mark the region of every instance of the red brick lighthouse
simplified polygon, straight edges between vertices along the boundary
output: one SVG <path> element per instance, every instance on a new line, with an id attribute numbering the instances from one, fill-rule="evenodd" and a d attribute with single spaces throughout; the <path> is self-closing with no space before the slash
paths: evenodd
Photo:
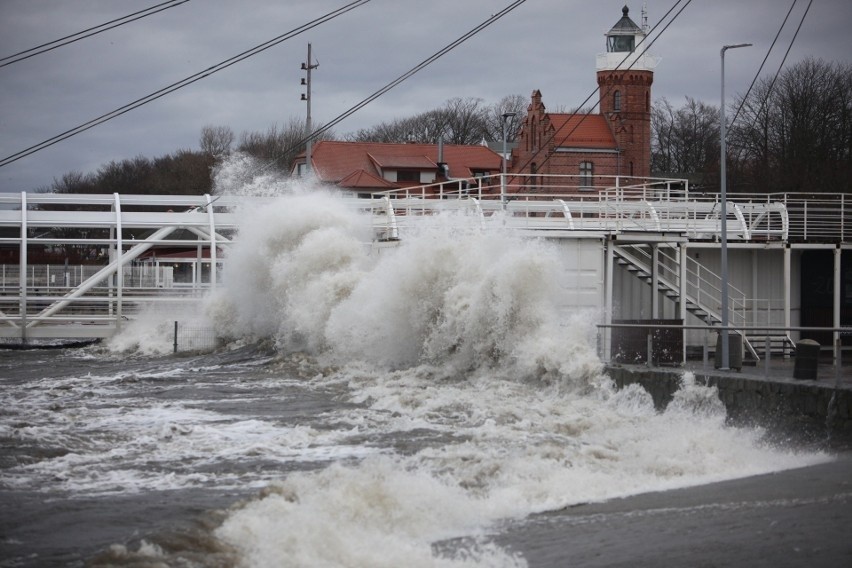
<path id="1" fill-rule="evenodd" d="M 516 146 L 512 151 L 510 172 L 521 175 L 509 182 L 530 191 L 549 192 L 553 185 L 561 185 L 565 191 L 565 182 L 549 175 L 572 176 L 576 181 L 576 191 L 593 192 L 614 184 L 614 176 L 622 176 L 621 185 L 632 183 L 628 178 L 650 177 L 651 135 L 651 85 L 658 58 L 646 54 L 645 31 L 629 18 L 629 9 L 624 6 L 621 19 L 606 33 L 606 52 L 597 56 L 597 79 L 599 87 L 599 112 L 590 114 L 580 113 L 547 113 L 540 91 L 535 90 L 522 123 Z"/>
<path id="2" fill-rule="evenodd" d="M 654 71 L 659 59 L 646 53 L 646 31 L 635 23 L 628 15 L 629 9 L 624 5 L 622 18 L 606 33 L 606 52 L 597 56 L 597 80 L 599 88 L 599 108 L 610 124 L 620 152 L 620 175 L 650 177 L 651 146 L 651 89 Z"/>

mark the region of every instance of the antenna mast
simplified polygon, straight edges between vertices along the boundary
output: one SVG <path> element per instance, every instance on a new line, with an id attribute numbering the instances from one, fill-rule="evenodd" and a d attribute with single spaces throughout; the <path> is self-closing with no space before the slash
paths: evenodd
<path id="1" fill-rule="evenodd" d="M 647 3 L 643 3 L 641 14 L 642 28 L 643 32 L 647 35 L 649 29 L 648 20 Z"/>

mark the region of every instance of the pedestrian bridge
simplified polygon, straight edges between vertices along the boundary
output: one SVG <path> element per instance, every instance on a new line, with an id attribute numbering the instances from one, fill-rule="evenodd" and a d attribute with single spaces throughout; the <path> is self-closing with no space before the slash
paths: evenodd
<path id="1" fill-rule="evenodd" d="M 734 247 L 749 247 L 755 250 L 801 246 L 838 247 L 845 245 L 852 218 L 847 197 L 841 194 L 808 194 L 734 195 L 723 206 L 718 195 L 690 192 L 687 181 L 666 179 L 629 180 L 613 178 L 589 189 L 570 176 L 551 176 L 548 186 L 527 187 L 497 176 L 380 193 L 364 197 L 340 196 L 343 203 L 370 216 L 374 234 L 373 246 L 389 246 L 405 237 L 406 231 L 426 217 L 451 210 L 479 221 L 484 230 L 509 230 L 556 239 L 589 239 L 601 244 L 609 261 L 600 270 L 609 273 L 609 296 L 601 307 L 611 306 L 613 266 L 619 265 L 651 283 L 655 290 L 668 289 L 682 306 L 709 323 L 718 321 L 719 277 L 685 254 L 686 248 L 719 249 L 724 218 L 727 240 Z M 111 336 L 148 306 L 198 301 L 216 286 L 230 247 L 239 239 L 238 212 L 243 207 L 260 206 L 274 198 L 227 195 L 92 195 L 25 193 L 0 195 L 0 338 L 101 338 Z M 744 295 L 732 289 L 732 299 Z"/>

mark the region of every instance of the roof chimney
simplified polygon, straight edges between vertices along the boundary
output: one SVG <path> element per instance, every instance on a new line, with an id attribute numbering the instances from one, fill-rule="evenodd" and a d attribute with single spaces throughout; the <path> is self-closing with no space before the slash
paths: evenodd
<path id="1" fill-rule="evenodd" d="M 444 160 L 444 156 L 443 139 L 440 135 L 437 142 L 437 165 L 439 169 L 438 174 L 443 177 L 449 179 L 449 169 L 448 165 Z"/>

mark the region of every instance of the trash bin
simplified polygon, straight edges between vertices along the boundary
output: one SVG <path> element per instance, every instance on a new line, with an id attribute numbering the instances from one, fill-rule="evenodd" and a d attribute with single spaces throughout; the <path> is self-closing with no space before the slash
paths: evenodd
<path id="1" fill-rule="evenodd" d="M 741 370 L 743 358 L 743 344 L 742 337 L 738 332 L 729 331 L 728 335 L 729 367 L 731 369 Z M 722 367 L 722 339 L 723 335 L 720 331 L 717 336 L 716 347 L 714 357 L 715 368 L 718 369 Z"/>
<path id="2" fill-rule="evenodd" d="M 808 380 L 817 380 L 818 363 L 820 348 L 820 344 L 813 340 L 807 338 L 796 343 L 796 351 L 793 375 L 795 379 Z"/>

